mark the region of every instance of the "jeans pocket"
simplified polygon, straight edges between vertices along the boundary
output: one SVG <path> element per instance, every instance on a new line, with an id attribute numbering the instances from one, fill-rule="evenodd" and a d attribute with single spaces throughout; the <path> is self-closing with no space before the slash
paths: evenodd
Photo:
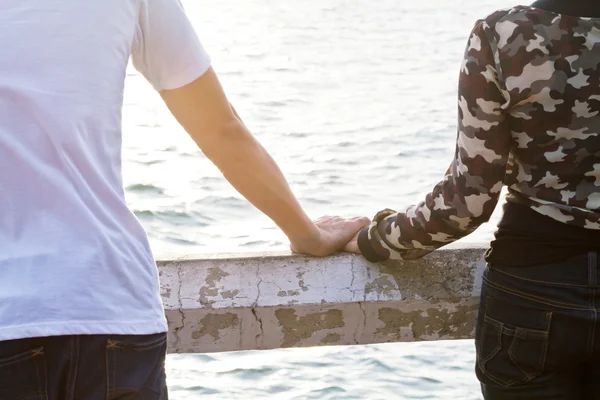
<path id="1" fill-rule="evenodd" d="M 106 345 L 107 383 L 108 389 L 107 400 L 166 400 L 168 395 L 166 383 L 165 362 L 167 346 L 167 333 L 155 334 L 157 335 L 122 336 L 109 338 Z"/>
<path id="2" fill-rule="evenodd" d="M 0 358 L 0 399 L 5 400 L 47 400 L 46 364 L 43 347 L 39 347 L 9 356 Z"/>
<path id="3" fill-rule="evenodd" d="M 486 308 L 477 345 L 477 368 L 483 375 L 496 384 L 506 387 L 528 382 L 542 374 L 546 358 L 552 313 L 547 311 L 532 309 L 503 302 L 489 296 L 485 300 Z"/>

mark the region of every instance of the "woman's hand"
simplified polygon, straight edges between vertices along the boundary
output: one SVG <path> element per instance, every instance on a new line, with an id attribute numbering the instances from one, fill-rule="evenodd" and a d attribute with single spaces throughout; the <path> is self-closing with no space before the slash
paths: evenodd
<path id="1" fill-rule="evenodd" d="M 358 237 L 362 228 L 355 235 L 345 246 L 343 250 L 343 251 L 351 253 L 360 254 L 360 250 L 358 246 Z"/>
<path id="2" fill-rule="evenodd" d="M 359 231 L 364 227 L 370 224 L 370 219 L 366 217 L 358 217 L 347 219 L 335 216 L 325 216 L 314 221 L 317 228 L 315 234 L 311 237 L 291 239 L 291 250 L 296 253 L 301 253 L 315 256 L 324 257 L 332 254 L 345 248 L 348 242 L 354 239 Z"/>

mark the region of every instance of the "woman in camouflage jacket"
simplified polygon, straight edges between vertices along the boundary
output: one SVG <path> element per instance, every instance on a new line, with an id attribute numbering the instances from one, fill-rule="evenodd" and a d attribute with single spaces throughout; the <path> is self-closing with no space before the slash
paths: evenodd
<path id="1" fill-rule="evenodd" d="M 444 178 L 423 201 L 400 212 L 387 209 L 377 214 L 372 224 L 358 235 L 358 247 L 367 260 L 415 259 L 469 234 L 490 218 L 505 185 L 508 189 L 507 204 L 495 238 L 486 256 L 488 263 L 484 276 L 476 333 L 477 373 L 486 399 L 600 399 L 600 344 L 600 328 L 596 329 L 599 301 L 597 252 L 600 247 L 600 6 L 595 2 L 583 0 L 541 0 L 532 5 L 499 11 L 476 23 L 469 40 L 460 74 L 458 134 L 455 156 Z"/>

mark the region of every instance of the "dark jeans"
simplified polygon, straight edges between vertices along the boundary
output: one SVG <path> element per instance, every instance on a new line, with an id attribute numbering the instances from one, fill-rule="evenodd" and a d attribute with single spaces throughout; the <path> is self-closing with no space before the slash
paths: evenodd
<path id="1" fill-rule="evenodd" d="M 549 264 L 524 267 L 506 267 L 498 265 L 489 265 L 484 274 L 475 341 L 477 351 L 476 374 L 481 383 L 484 398 L 488 400 L 535 399 L 600 399 L 600 328 L 597 323 L 600 300 L 600 287 L 598 279 L 598 256 L 595 251 L 563 261 Z"/>
<path id="2" fill-rule="evenodd" d="M 44 337 L 0 342 L 0 400 L 168 400 L 165 369 L 166 343 L 166 333 L 161 334 L 137 336 L 107 336 L 101 335 Z"/>

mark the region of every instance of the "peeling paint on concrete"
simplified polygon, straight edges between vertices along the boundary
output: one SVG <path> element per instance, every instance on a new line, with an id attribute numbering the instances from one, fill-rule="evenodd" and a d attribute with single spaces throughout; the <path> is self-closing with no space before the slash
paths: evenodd
<path id="1" fill-rule="evenodd" d="M 389 295 L 393 290 L 398 287 L 391 281 L 389 277 L 385 276 L 382 276 L 365 285 L 365 293 L 368 294 L 374 292 L 380 295 Z"/>
<path id="2" fill-rule="evenodd" d="M 220 340 L 220 335 L 222 330 L 230 329 L 236 327 L 239 323 L 239 319 L 237 315 L 233 313 L 227 313 L 223 314 L 208 314 L 200 320 L 201 329 L 192 332 L 192 339 L 198 339 L 206 335 L 212 336 L 214 340 Z"/>
<path id="3" fill-rule="evenodd" d="M 219 280 L 220 282 L 221 278 L 223 278 L 229 275 L 229 273 L 223 271 L 221 268 L 213 267 L 208 270 L 209 274 L 206 278 L 206 282 L 209 286 L 214 287 Z"/>
<path id="4" fill-rule="evenodd" d="M 275 311 L 275 315 L 280 325 L 283 332 L 283 340 L 282 347 L 290 347 L 295 345 L 303 340 L 311 337 L 315 333 L 322 330 L 340 328 L 344 326 L 343 315 L 341 311 L 334 309 L 319 313 L 314 313 L 298 317 L 294 309 L 279 309 Z"/>
<path id="5" fill-rule="evenodd" d="M 297 290 L 289 290 L 287 291 L 279 291 L 277 295 L 280 297 L 298 296 L 301 293 Z"/>
<path id="6" fill-rule="evenodd" d="M 232 299 L 241 292 L 238 290 L 225 290 L 227 291 L 222 291 L 221 294 L 224 299 L 228 299 L 226 298 Z"/>
<path id="7" fill-rule="evenodd" d="M 306 291 L 310 290 L 309 289 L 305 284 L 303 277 L 304 276 L 304 272 L 298 272 L 296 276 L 299 280 L 298 284 L 301 289 L 306 292 Z"/>
<path id="8" fill-rule="evenodd" d="M 228 256 L 158 262 L 161 284 L 161 291 L 169 325 L 169 352 L 203 352 L 277 348 L 296 346 L 341 345 L 380 343 L 395 341 L 435 340 L 472 337 L 481 283 L 480 275 L 485 267 L 484 248 L 456 248 L 437 251 L 422 259 L 414 261 L 393 261 L 377 264 L 370 263 L 356 255 L 340 254 L 326 258 L 316 258 L 293 255 Z"/>
<path id="9" fill-rule="evenodd" d="M 326 344 L 335 344 L 339 342 L 341 338 L 341 336 L 340 334 L 328 333 L 321 341 L 321 343 Z"/>
<path id="10" fill-rule="evenodd" d="M 200 304 L 206 308 L 211 308 L 215 301 L 211 298 L 218 294 L 218 289 L 216 288 L 212 288 L 204 286 L 200 288 L 199 293 L 199 300 Z"/>
<path id="11" fill-rule="evenodd" d="M 219 294 L 219 288 L 216 287 L 217 282 L 218 282 L 223 278 L 229 276 L 229 273 L 225 272 L 220 268 L 216 267 L 208 268 L 208 273 L 205 279 L 206 284 L 208 285 L 200 287 L 199 292 L 199 301 L 201 305 L 209 309 L 213 308 L 215 301 L 213 298 Z M 228 297 L 233 298 L 234 296 Z"/>
<path id="12" fill-rule="evenodd" d="M 446 308 L 440 308 L 432 307 L 428 308 L 424 311 L 416 310 L 418 311 L 405 312 L 396 308 L 380 308 L 378 316 L 383 325 L 374 332 L 378 335 L 399 339 L 402 333 L 402 329 L 409 329 L 412 334 L 413 340 L 437 340 L 445 338 L 458 337 L 466 337 L 472 332 L 474 325 L 474 315 L 477 309 L 476 306 L 460 305 L 453 310 Z"/>

